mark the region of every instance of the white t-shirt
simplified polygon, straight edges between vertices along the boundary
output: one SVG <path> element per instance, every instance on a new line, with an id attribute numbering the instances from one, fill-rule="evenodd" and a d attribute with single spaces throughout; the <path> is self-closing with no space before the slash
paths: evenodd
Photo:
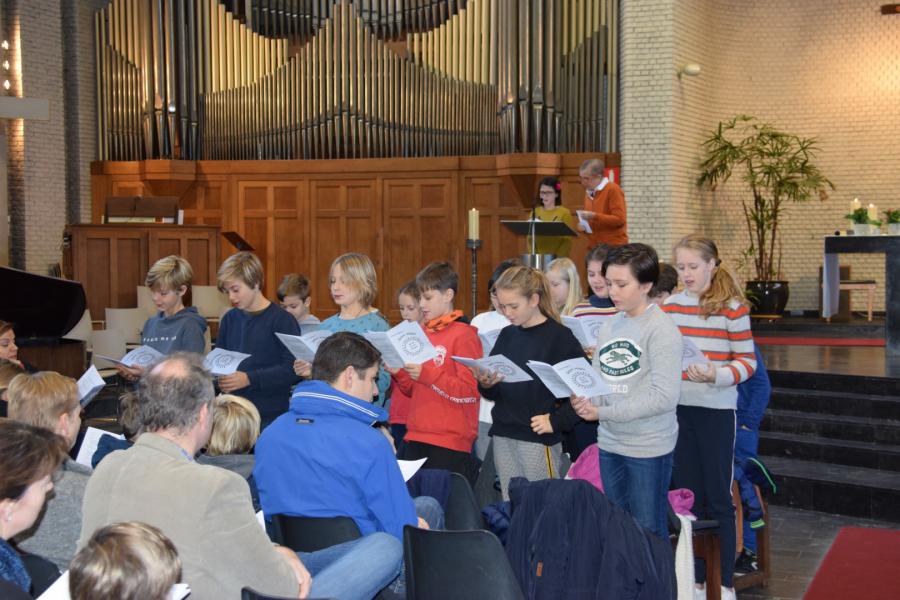
<path id="1" fill-rule="evenodd" d="M 509 320 L 499 312 L 493 310 L 478 314 L 471 320 L 471 325 L 481 332 L 485 332 L 503 328 L 510 324 Z M 494 402 L 481 397 L 479 415 L 479 421 L 485 423 L 492 423 L 492 417 L 491 412 L 494 405 Z"/>

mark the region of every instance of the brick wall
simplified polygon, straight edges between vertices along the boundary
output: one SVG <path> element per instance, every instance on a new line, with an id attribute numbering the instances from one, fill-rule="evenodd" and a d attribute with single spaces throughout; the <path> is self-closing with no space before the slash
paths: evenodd
<path id="1" fill-rule="evenodd" d="M 822 235 L 848 226 L 842 218 L 854 196 L 883 208 L 900 208 L 900 132 L 900 119 L 896 115 L 900 95 L 900 18 L 881 16 L 875 5 L 849 0 L 786 3 L 778 0 L 761 0 L 751 3 L 728 0 L 681 0 L 673 10 L 661 2 L 623 8 L 623 80 L 643 81 L 625 65 L 627 48 L 642 64 L 661 65 L 670 60 L 668 78 L 661 67 L 652 69 L 659 78 L 623 92 L 622 137 L 623 180 L 630 201 L 632 236 L 660 245 L 660 254 L 668 254 L 666 242 L 695 229 L 717 239 L 727 260 L 735 261 L 749 240 L 740 210 L 741 186 L 729 185 L 712 194 L 701 194 L 694 185 L 701 141 L 717 122 L 738 113 L 750 113 L 799 135 L 819 138 L 821 149 L 819 165 L 838 187 L 826 201 L 791 207 L 783 223 L 784 275 L 791 283 L 790 309 L 818 308 L 818 270 L 822 260 Z M 883 258 L 859 255 L 842 257 L 842 263 L 852 265 L 854 277 L 876 278 L 883 292 Z M 632 95 L 632 106 L 645 97 L 664 101 L 670 89 L 670 110 L 656 102 L 634 115 L 627 112 L 625 99 Z M 697 62 L 703 67 L 700 77 L 679 79 L 673 75 L 685 62 Z M 665 216 L 641 208 L 648 201 L 668 210 Z M 649 118 L 657 111 L 669 118 L 640 125 L 640 118 Z M 648 158 L 650 148 L 671 160 Z M 854 299 L 854 309 L 862 309 L 864 298 Z M 668 235 L 655 233 L 664 220 Z M 878 307 L 883 309 L 883 293 L 878 293 Z M 664 182 L 658 188 L 648 182 Z"/>

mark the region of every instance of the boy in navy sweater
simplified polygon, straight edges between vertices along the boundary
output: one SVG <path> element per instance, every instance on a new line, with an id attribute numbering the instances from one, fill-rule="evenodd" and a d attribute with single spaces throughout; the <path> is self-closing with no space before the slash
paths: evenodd
<path id="1" fill-rule="evenodd" d="M 218 377 L 218 386 L 223 393 L 235 393 L 252 401 L 260 412 L 262 429 L 287 410 L 291 387 L 298 379 L 293 370 L 293 356 L 276 336 L 276 332 L 292 335 L 300 335 L 300 329 L 295 318 L 278 305 L 268 300 L 262 292 L 263 270 L 260 260 L 251 252 L 238 252 L 224 261 L 218 272 L 218 288 L 227 294 L 230 302 L 235 308 L 222 316 L 216 344 L 217 348 L 251 354 L 240 365 L 240 370 L 231 375 Z"/>

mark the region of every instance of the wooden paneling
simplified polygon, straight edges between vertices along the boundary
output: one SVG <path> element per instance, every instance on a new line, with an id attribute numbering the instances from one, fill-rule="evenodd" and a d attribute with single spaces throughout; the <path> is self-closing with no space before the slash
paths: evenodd
<path id="1" fill-rule="evenodd" d="M 94 319 L 102 319 L 106 308 L 127 308 L 137 306 L 136 286 L 143 285 L 150 266 L 158 259 L 171 254 L 180 254 L 191 262 L 194 272 L 193 283 L 197 285 L 214 285 L 216 270 L 220 259 L 219 244 L 219 231 L 217 227 L 197 226 L 118 224 L 92 225 L 68 225 L 67 233 L 70 237 L 70 248 L 67 261 L 67 276 L 82 283 L 87 297 L 88 307 Z"/>
<path id="2" fill-rule="evenodd" d="M 483 246 L 478 255 L 478 311 L 490 305 L 485 284 L 497 262 L 524 252 L 524 241 L 501 226 L 500 220 L 525 218 L 534 192 L 531 185 L 547 174 L 562 178 L 564 204 L 573 210 L 583 205 L 583 192 L 578 185 L 577 170 L 582 161 L 596 154 L 518 155 L 413 159 L 370 159 L 283 161 L 146 161 L 137 163 L 99 162 L 92 164 L 92 191 L 94 219 L 101 215 L 106 197 L 115 193 L 140 194 L 139 187 L 153 192 L 163 189 L 179 193 L 186 223 L 220 226 L 223 231 L 235 230 L 255 247 L 266 269 L 265 291 L 271 298 L 284 273 L 303 272 L 311 281 L 314 313 L 323 318 L 335 313 L 327 284 L 331 262 L 342 253 L 353 251 L 369 254 L 376 266 L 380 292 L 375 304 L 394 321 L 399 317 L 394 296 L 398 288 L 431 260 L 450 260 L 461 271 L 457 306 L 470 313 L 470 251 L 465 248 L 466 213 L 472 206 L 480 210 Z M 573 245 L 572 257 L 580 267 L 586 244 L 579 238 Z M 605 155 L 607 166 L 619 166 L 619 155 Z M 226 243 L 217 261 L 235 250 Z M 213 280 L 217 264 L 204 272 Z"/>

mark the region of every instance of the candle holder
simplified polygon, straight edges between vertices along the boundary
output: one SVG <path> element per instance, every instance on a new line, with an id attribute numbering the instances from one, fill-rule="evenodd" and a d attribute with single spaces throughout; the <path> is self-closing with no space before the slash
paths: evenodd
<path id="1" fill-rule="evenodd" d="M 472 307 L 472 317 L 476 316 L 477 308 L 477 252 L 482 246 L 482 240 L 478 239 L 466 239 L 466 247 L 471 250 L 472 257 L 471 262 L 471 285 Z"/>

